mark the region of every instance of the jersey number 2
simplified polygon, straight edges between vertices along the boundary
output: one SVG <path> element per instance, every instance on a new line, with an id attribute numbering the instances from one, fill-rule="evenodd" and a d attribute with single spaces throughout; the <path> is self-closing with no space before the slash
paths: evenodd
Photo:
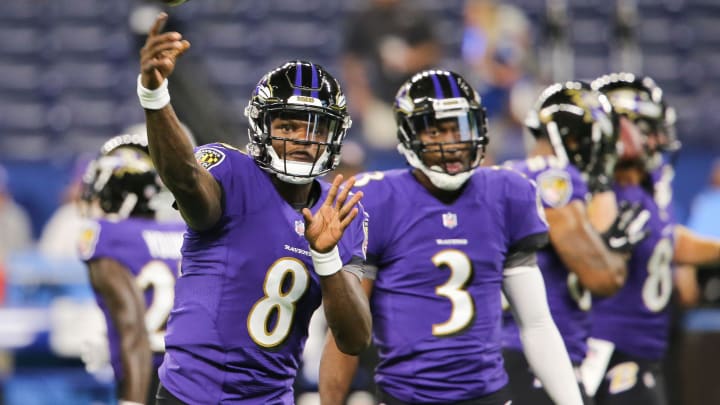
<path id="1" fill-rule="evenodd" d="M 172 271 L 166 263 L 158 260 L 154 260 L 143 266 L 136 278 L 136 282 L 140 289 L 144 291 L 149 288 L 153 288 L 153 299 L 151 305 L 147 309 L 145 315 L 145 322 L 148 334 L 151 350 L 154 352 L 165 352 L 165 346 L 164 338 L 165 334 L 165 326 L 174 301 L 174 292 L 175 278 L 172 273 Z"/>

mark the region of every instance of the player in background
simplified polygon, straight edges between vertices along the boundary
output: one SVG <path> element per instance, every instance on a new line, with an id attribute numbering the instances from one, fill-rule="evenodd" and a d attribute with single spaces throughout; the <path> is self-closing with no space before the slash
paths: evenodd
<path id="1" fill-rule="evenodd" d="M 451 403 L 474 404 L 506 404 L 511 399 L 501 353 L 501 290 L 513 305 L 528 359 L 557 404 L 583 404 L 566 350 L 548 309 L 543 280 L 536 262 L 536 251 L 547 243 L 547 225 L 533 184 L 521 173 L 499 167 L 479 168 L 487 142 L 485 113 L 476 91 L 458 74 L 442 70 L 427 70 L 416 74 L 399 89 L 394 106 L 397 121 L 400 152 L 412 168 L 370 173 L 358 178 L 356 188 L 365 192 L 364 203 L 374 223 L 383 225 L 370 228 L 368 255 L 369 270 L 363 284 L 372 304 L 374 336 L 380 359 L 375 375 L 380 403 L 390 404 Z M 337 350 L 332 336 L 328 336 L 320 368 L 320 393 L 323 404 L 342 404 L 357 366 L 357 357 L 344 355 Z"/>
<path id="2" fill-rule="evenodd" d="M 158 404 L 256 404 L 260 403 L 293 404 L 293 384 L 312 313 L 322 303 L 329 326 L 341 351 L 355 355 L 369 346 L 372 318 L 360 282 L 364 266 L 367 222 L 359 201 L 363 193 L 350 194 L 353 178 L 341 189 L 342 176 L 337 176 L 331 185 L 317 179 L 335 168 L 345 134 L 351 123 L 340 84 L 319 65 L 301 61 L 288 62 L 262 76 L 253 92 L 245 112 L 250 124 L 248 154 L 223 144 L 202 145 L 195 152 L 181 132 L 177 117 L 171 105 L 166 79 L 172 72 L 178 57 L 191 46 L 178 32 L 160 33 L 168 15 L 160 13 L 141 52 L 141 73 L 138 79 L 138 95 L 145 110 L 151 156 L 165 185 L 171 190 L 187 226 L 182 253 L 182 272 L 176 283 L 175 302 L 168 321 L 165 358 L 159 372 L 161 384 L 157 394 Z"/>
<path id="3" fill-rule="evenodd" d="M 175 280 L 177 276 L 184 225 L 180 223 L 160 223 L 155 220 L 158 198 L 163 190 L 163 186 L 148 154 L 146 141 L 140 135 L 124 134 L 112 138 L 103 145 L 99 157 L 90 163 L 83 179 L 84 199 L 87 203 L 90 218 L 81 234 L 79 245 L 80 258 L 88 265 L 90 281 L 99 306 L 105 316 L 111 363 L 117 383 L 120 405 L 153 403 L 158 383 L 157 370 L 162 361 L 165 348 L 164 342 L 165 324 L 173 302 Z"/>
<path id="4" fill-rule="evenodd" d="M 610 188 L 612 172 L 617 158 L 618 132 L 610 103 L 604 95 L 591 89 L 588 83 L 571 81 L 551 85 L 544 90 L 526 121 L 526 126 L 535 140 L 526 160 L 506 163 L 536 182 L 549 227 L 550 245 L 538 251 L 537 258 L 545 283 L 550 311 L 561 334 L 578 377 L 580 376 L 579 368 L 587 352 L 587 339 L 590 333 L 590 311 L 593 295 L 607 296 L 615 293 L 625 282 L 627 253 L 642 239 L 642 226 L 632 226 L 639 212 L 635 207 L 623 208 L 609 229 L 594 229 L 587 208 L 593 196 L 599 197 L 601 203 L 616 201 Z M 506 311 L 503 327 L 503 341 L 505 365 L 509 375 L 514 405 L 530 404 L 537 405 L 553 403 L 533 373 L 523 353 L 517 326 L 510 313 Z M 596 206 L 594 214 L 612 212 L 615 206 L 600 209 Z M 591 403 L 591 398 L 584 397 L 585 404 Z M 610 193 L 609 199 L 601 194 Z"/>
<path id="5" fill-rule="evenodd" d="M 643 146 L 647 155 L 646 168 L 651 174 L 655 198 L 662 215 L 672 219 L 673 214 L 672 199 L 672 182 L 675 173 L 673 167 L 675 158 L 681 146 L 675 130 L 676 114 L 675 109 L 666 102 L 662 90 L 650 77 L 621 72 L 601 76 L 592 82 L 593 88 L 603 93 L 607 96 L 616 112 L 626 119 L 632 122 L 640 132 L 644 140 Z"/>
<path id="6" fill-rule="evenodd" d="M 597 300 L 592 309 L 592 343 L 595 360 L 583 365 L 584 374 L 596 378 L 587 380 L 589 392 L 596 392 L 595 399 L 598 405 L 650 404 L 659 405 L 667 403 L 661 362 L 667 349 L 669 322 L 669 302 L 673 284 L 672 263 L 696 265 L 720 262 L 720 241 L 697 237 L 674 223 L 671 216 L 664 213 L 655 196 L 656 192 L 652 178 L 655 155 L 654 144 L 630 115 L 617 108 L 628 119 L 621 136 L 624 144 L 623 153 L 615 169 L 615 190 L 618 200 L 640 205 L 649 212 L 648 235 L 633 251 L 628 266 L 628 277 L 622 289 L 614 296 Z M 647 106 L 639 101 L 650 101 L 640 97 L 635 99 L 637 111 L 644 111 Z M 593 87 L 603 89 L 599 82 L 595 82 Z M 617 104 L 626 107 L 630 104 Z"/>

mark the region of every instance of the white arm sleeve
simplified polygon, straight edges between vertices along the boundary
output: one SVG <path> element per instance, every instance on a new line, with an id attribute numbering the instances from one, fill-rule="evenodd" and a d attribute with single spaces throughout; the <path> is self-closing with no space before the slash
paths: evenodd
<path id="1" fill-rule="evenodd" d="M 536 266 L 522 266 L 504 270 L 503 290 L 508 300 L 518 327 L 526 358 L 534 373 L 541 381 L 546 391 L 557 405 L 582 405 L 583 403 L 576 377 L 568 354 L 561 336 L 551 316 L 548 305 L 544 283 L 540 269 Z"/>

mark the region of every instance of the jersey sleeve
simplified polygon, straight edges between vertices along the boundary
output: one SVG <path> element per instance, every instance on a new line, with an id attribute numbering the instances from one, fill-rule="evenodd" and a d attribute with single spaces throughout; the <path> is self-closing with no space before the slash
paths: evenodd
<path id="1" fill-rule="evenodd" d="M 102 220 L 100 221 L 87 221 L 83 226 L 78 244 L 81 261 L 87 262 L 102 258 L 111 258 L 116 260 L 123 255 L 133 254 L 127 251 L 127 243 L 124 243 L 121 234 L 123 231 L 121 224 Z"/>
<path id="2" fill-rule="evenodd" d="M 97 258 L 96 253 L 101 232 L 101 226 L 99 222 L 90 220 L 86 220 L 82 225 L 77 243 L 78 252 L 80 259 L 86 262 L 91 260 Z"/>
<path id="3" fill-rule="evenodd" d="M 389 192 L 382 189 L 382 181 L 384 174 L 381 172 L 374 172 L 370 173 L 366 173 L 356 176 L 357 180 L 354 191 L 362 191 L 364 195 L 361 201 L 367 216 L 367 223 L 366 260 L 370 265 L 376 265 L 383 253 L 383 248 L 386 244 L 386 239 L 389 232 L 384 232 L 377 226 L 382 223 L 387 231 L 389 226 L 388 217 L 390 210 L 390 204 L 385 204 L 385 199 L 390 197 Z"/>
<path id="4" fill-rule="evenodd" d="M 244 179 L 253 171 L 248 166 L 255 163 L 246 155 L 242 152 L 225 144 L 216 143 L 212 143 L 195 148 L 195 157 L 198 163 L 211 174 L 220 185 L 223 192 L 223 212 L 225 213 L 228 201 L 232 201 L 233 210 L 241 212 L 245 209 L 245 193 L 242 188 L 246 186 Z"/>
<path id="5" fill-rule="evenodd" d="M 586 201 L 589 194 L 588 188 L 579 171 L 573 166 L 568 166 L 563 169 L 550 168 L 538 173 L 535 179 L 541 203 L 546 208 L 557 208 L 562 207 L 575 200 Z"/>
<path id="6" fill-rule="evenodd" d="M 543 206 L 534 183 L 524 175 L 507 169 L 505 185 L 505 218 L 507 237 L 509 244 L 509 253 L 517 251 L 533 251 L 539 249 L 547 243 L 547 236 L 548 228 Z"/>

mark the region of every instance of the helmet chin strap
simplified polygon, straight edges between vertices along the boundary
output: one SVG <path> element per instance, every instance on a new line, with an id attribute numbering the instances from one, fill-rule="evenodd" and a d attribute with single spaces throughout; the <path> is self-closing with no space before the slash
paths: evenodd
<path id="1" fill-rule="evenodd" d="M 270 166 L 272 167 L 272 171 L 281 181 L 293 184 L 307 184 L 312 182 L 318 175 L 310 172 L 320 167 L 325 163 L 329 155 L 327 151 L 323 153 L 314 165 L 315 169 L 313 169 L 313 164 L 282 159 L 279 157 L 272 147 L 268 147 L 268 153 L 271 158 Z"/>
<path id="2" fill-rule="evenodd" d="M 438 172 L 426 167 L 415 153 L 407 148 L 402 144 L 398 144 L 397 148 L 400 154 L 404 156 L 409 164 L 413 167 L 423 172 L 434 186 L 442 190 L 449 191 L 453 191 L 462 187 L 470 178 L 474 174 L 475 169 L 453 175 Z"/>

